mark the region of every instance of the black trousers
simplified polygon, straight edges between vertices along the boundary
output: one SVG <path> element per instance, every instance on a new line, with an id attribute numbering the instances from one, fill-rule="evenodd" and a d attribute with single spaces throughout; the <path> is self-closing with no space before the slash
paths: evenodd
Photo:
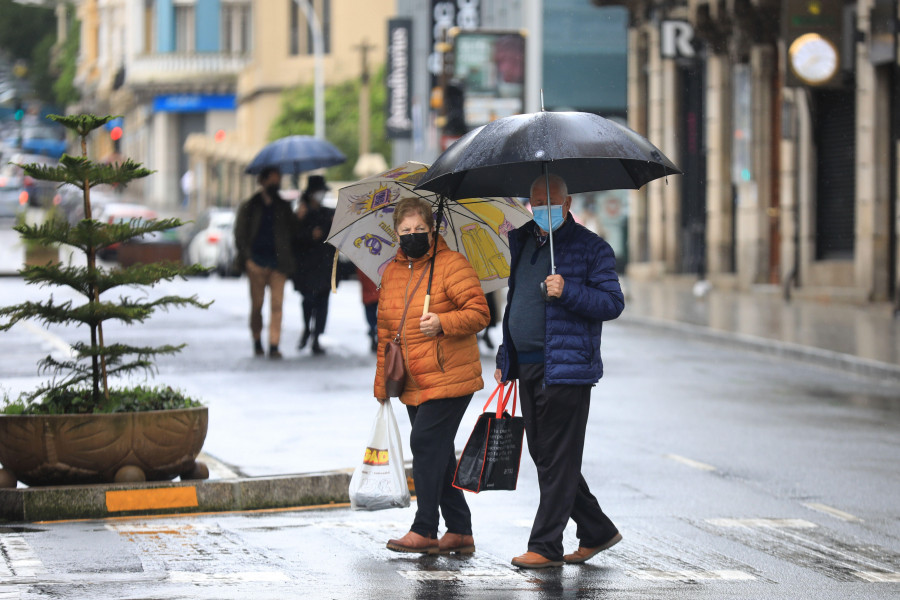
<path id="1" fill-rule="evenodd" d="M 430 400 L 418 406 L 407 406 L 411 424 L 410 445 L 413 457 L 413 475 L 417 500 L 417 510 L 411 531 L 430 538 L 438 537 L 439 513 L 443 516 L 448 532 L 471 536 L 471 514 L 462 491 L 452 486 L 456 463 L 454 440 L 460 423 L 473 394 L 460 397 Z"/>
<path id="2" fill-rule="evenodd" d="M 330 290 L 326 289 L 314 292 L 302 293 L 301 307 L 303 315 L 304 327 L 304 331 L 309 331 L 314 338 L 320 336 L 324 331 L 328 315 L 329 296 Z M 314 329 L 310 330 L 311 319 L 313 321 Z"/>
<path id="3" fill-rule="evenodd" d="M 596 547 L 602 545 L 617 533 L 616 527 L 603 512 L 581 473 L 585 434 L 589 411 L 591 386 L 556 385 L 544 386 L 544 364 L 519 364 L 519 390 L 529 450 L 537 469 L 540 492 L 540 500 L 529 540 L 528 549 L 552 560 L 561 560 L 563 556 L 563 532 L 570 518 L 577 524 L 576 534 L 582 547 Z"/>

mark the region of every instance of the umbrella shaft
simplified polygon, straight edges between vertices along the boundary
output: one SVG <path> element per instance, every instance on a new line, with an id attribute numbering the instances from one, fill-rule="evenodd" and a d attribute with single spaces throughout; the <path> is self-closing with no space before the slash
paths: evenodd
<path id="1" fill-rule="evenodd" d="M 556 274 L 555 257 L 554 253 L 553 232 L 552 219 L 550 216 L 552 205 L 550 194 L 549 171 L 547 163 L 543 162 L 544 171 L 544 175 L 546 187 L 546 199 L 548 214 L 549 239 L 551 270 L 550 275 Z"/>

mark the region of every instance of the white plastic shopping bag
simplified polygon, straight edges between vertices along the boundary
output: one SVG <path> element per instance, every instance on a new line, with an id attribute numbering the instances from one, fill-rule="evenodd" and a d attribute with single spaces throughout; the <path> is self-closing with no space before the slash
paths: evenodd
<path id="1" fill-rule="evenodd" d="M 352 510 L 380 510 L 390 508 L 401 508 L 410 506 L 410 495 L 406 477 L 399 431 L 390 400 L 380 405 L 365 453 L 361 464 L 353 473 L 349 487 L 349 494 Z"/>

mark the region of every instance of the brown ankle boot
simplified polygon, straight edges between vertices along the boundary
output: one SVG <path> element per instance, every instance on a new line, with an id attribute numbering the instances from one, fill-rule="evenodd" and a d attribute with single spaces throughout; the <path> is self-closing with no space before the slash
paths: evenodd
<path id="1" fill-rule="evenodd" d="M 434 554 L 439 551 L 438 539 L 432 538 L 428 538 L 411 531 L 399 539 L 392 539 L 387 542 L 387 548 L 394 551 L 400 552 L 415 553 Z"/>
<path id="2" fill-rule="evenodd" d="M 438 545 L 439 547 L 438 554 L 449 554 L 453 553 L 466 554 L 474 553 L 475 549 L 474 539 L 472 535 L 466 535 L 447 532 L 439 539 Z"/>

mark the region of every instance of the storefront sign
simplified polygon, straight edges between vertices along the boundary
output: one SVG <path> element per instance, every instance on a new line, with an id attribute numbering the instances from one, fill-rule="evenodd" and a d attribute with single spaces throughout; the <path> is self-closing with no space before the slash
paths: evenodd
<path id="1" fill-rule="evenodd" d="M 393 139 L 410 138 L 412 134 L 411 93 L 411 51 L 412 19 L 392 19 L 389 21 L 388 36 L 387 74 L 386 131 L 387 137 Z"/>
<path id="2" fill-rule="evenodd" d="M 181 94 L 179 95 L 164 95 L 155 97 L 153 103 L 153 112 L 205 112 L 213 110 L 236 110 L 236 97 L 232 94 L 217 95 L 213 94 Z"/>
<path id="3" fill-rule="evenodd" d="M 661 39 L 660 50 L 662 58 L 695 58 L 696 52 L 693 44 L 694 38 L 694 29 L 688 21 L 672 20 L 662 22 L 660 31 Z"/>
<path id="4" fill-rule="evenodd" d="M 464 111 L 466 128 L 471 129 L 499 118 L 522 113 L 524 104 L 525 62 L 525 36 L 519 31 L 462 31 L 452 37 L 454 56 L 453 79 L 461 82 L 464 95 Z"/>
<path id="5" fill-rule="evenodd" d="M 438 86 L 438 80 L 444 68 L 444 50 L 438 45 L 447 41 L 447 33 L 453 26 L 465 31 L 477 29 L 480 25 L 480 10 L 481 0 L 432 0 L 430 54 L 428 60 L 428 69 L 432 76 L 431 88 Z"/>

